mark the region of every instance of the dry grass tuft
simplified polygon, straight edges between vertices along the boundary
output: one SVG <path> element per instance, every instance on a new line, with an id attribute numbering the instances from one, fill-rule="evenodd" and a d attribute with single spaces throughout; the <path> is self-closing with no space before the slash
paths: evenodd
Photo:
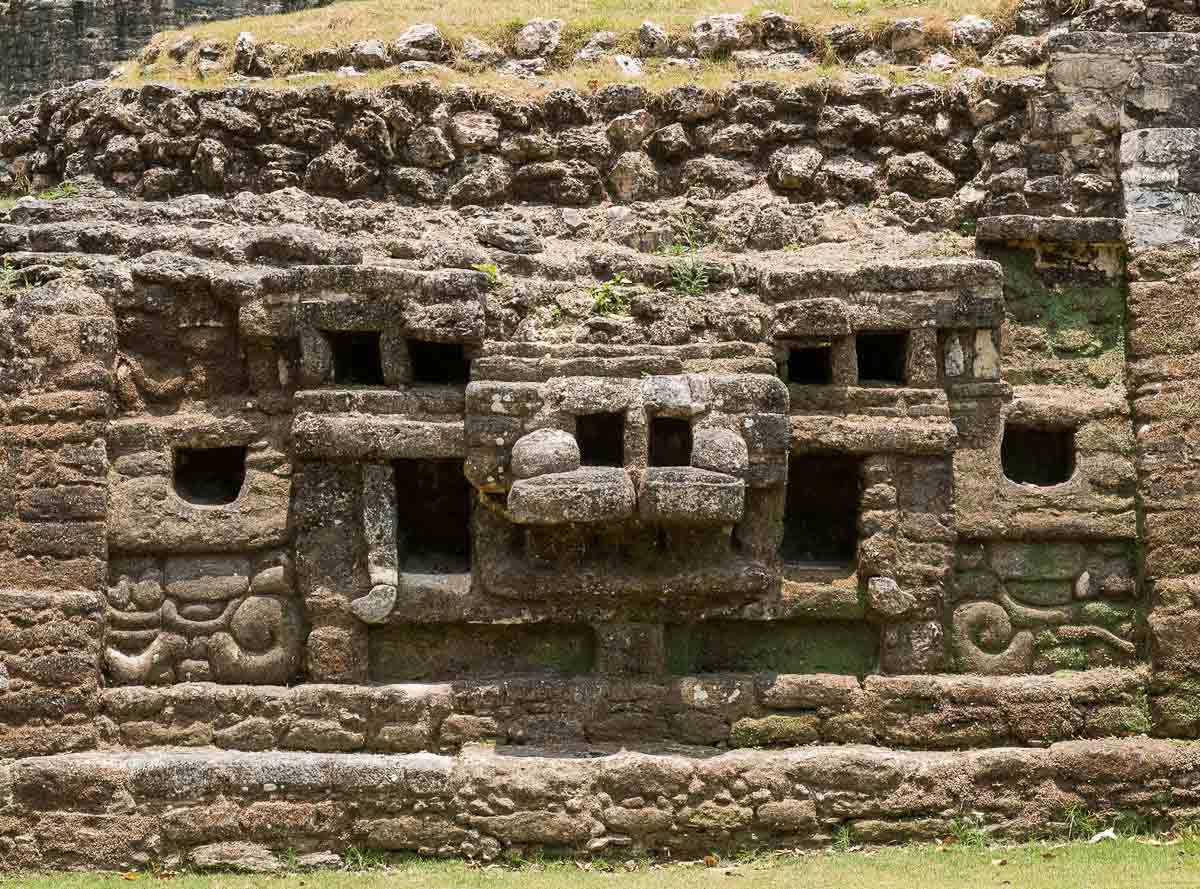
<path id="1" fill-rule="evenodd" d="M 299 79 L 271 78 L 247 82 L 225 72 L 201 78 L 184 68 L 171 68 L 159 65 L 145 66 L 130 63 L 124 76 L 110 82 L 113 87 L 137 88 L 148 83 L 166 83 L 190 89 L 233 87 L 257 89 L 302 89 L 325 86 L 346 90 L 376 89 L 392 83 L 430 81 L 444 88 L 461 85 L 482 91 L 535 101 L 553 90 L 565 86 L 586 94 L 621 78 L 614 76 L 614 67 L 604 64 L 574 65 L 538 78 L 518 78 L 489 69 L 470 72 L 441 68 L 425 73 L 403 73 L 396 67 L 367 72 L 362 77 L 340 78 L 333 72 L 320 72 Z M 751 81 L 798 85 L 820 82 L 833 83 L 864 72 L 833 64 L 825 64 L 802 71 L 744 70 L 729 61 L 708 61 L 693 69 L 656 65 L 651 61 L 646 63 L 646 73 L 634 82 L 653 92 L 662 92 L 681 85 L 695 85 L 709 89 L 718 89 L 739 82 Z M 870 69 L 870 73 L 886 77 L 899 85 L 921 82 L 948 87 L 957 81 L 959 74 L 915 70 L 901 66 L 882 66 Z M 1042 68 L 984 67 L 985 73 L 1000 79 L 1013 79 L 1041 72 Z"/>
<path id="2" fill-rule="evenodd" d="M 504 46 L 530 18 L 559 18 L 586 35 L 598 30 L 633 31 L 648 19 L 680 35 L 687 32 L 697 17 L 724 12 L 741 12 L 753 18 L 771 10 L 788 14 L 803 24 L 822 29 L 837 23 L 852 22 L 870 28 L 900 17 L 922 17 L 931 29 L 970 13 L 991 18 L 998 26 L 1011 21 L 1017 4 L 1012 0 L 796 0 L 638 0 L 637 4 L 624 0 L 507 0 L 499 13 L 497 5 L 475 0 L 346 0 L 327 7 L 277 16 L 251 17 L 207 24 L 187 30 L 200 37 L 232 41 L 242 31 L 252 31 L 261 42 L 277 41 L 308 50 L 370 38 L 393 39 L 414 23 L 433 22 L 453 41 L 471 33 Z M 183 31 L 166 32 L 166 39 L 182 37 Z"/>
<path id="3" fill-rule="evenodd" d="M 686 36 L 697 17 L 722 12 L 740 12 L 754 18 L 771 9 L 793 16 L 825 65 L 839 64 L 824 34 L 835 24 L 851 22 L 874 36 L 884 34 L 897 17 L 922 17 L 931 46 L 949 46 L 949 23 L 967 13 L 989 16 L 1003 30 L 1011 27 L 1017 0 L 893 0 L 677 0 L 558 0 L 510 0 L 499 15 L 495 5 L 467 0 L 345 0 L 326 7 L 281 15 L 233 19 L 158 34 L 153 42 L 160 47 L 168 47 L 189 34 L 200 40 L 218 40 L 230 46 L 242 30 L 252 32 L 261 45 L 275 43 L 287 48 L 279 52 L 285 74 L 298 71 L 303 53 L 326 47 L 347 46 L 361 40 L 376 38 L 389 42 L 413 24 L 436 23 L 456 54 L 467 34 L 477 36 L 509 52 L 520 29 L 533 17 L 564 19 L 563 42 L 549 61 L 554 68 L 567 68 L 590 35 L 603 29 L 618 34 L 620 52 L 636 51 L 636 31 L 644 20 L 657 22 L 678 38 Z M 179 65 L 164 57 L 162 62 L 140 74 L 142 78 L 163 78 L 186 82 L 193 78 Z M 613 71 L 606 71 L 603 78 L 613 80 Z"/>

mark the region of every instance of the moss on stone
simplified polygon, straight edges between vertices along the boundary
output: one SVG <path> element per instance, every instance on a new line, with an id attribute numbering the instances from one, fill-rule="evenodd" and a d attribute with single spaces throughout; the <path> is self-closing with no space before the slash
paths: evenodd
<path id="1" fill-rule="evenodd" d="M 788 715 L 774 714 L 760 719 L 748 718 L 741 719 L 732 726 L 730 737 L 731 744 L 741 747 L 792 746 L 811 743 L 819 739 L 819 719 L 814 715 Z"/>
<path id="2" fill-rule="evenodd" d="M 1050 384 L 1105 387 L 1123 378 L 1125 362 L 1125 292 L 1121 279 L 1091 265 L 1079 257 L 1039 256 L 1033 249 L 1015 246 L 989 249 L 988 255 L 1004 267 L 1007 322 L 1023 331 L 1011 330 L 1006 379 L 1015 384 Z"/>
<path id="3" fill-rule="evenodd" d="M 1060 645 L 1039 652 L 1039 658 L 1045 661 L 1055 670 L 1085 670 L 1092 666 L 1092 660 L 1086 649 L 1078 645 Z"/>
<path id="4" fill-rule="evenodd" d="M 673 624 L 666 627 L 666 663 L 669 672 L 675 675 L 728 671 L 745 672 L 770 671 L 789 673 L 828 673 L 863 676 L 875 666 L 878 644 L 878 632 L 865 622 L 847 621 L 708 621 L 701 624 Z"/>
<path id="5" fill-rule="evenodd" d="M 1185 680 L 1154 699 L 1153 724 L 1155 734 L 1191 737 L 1196 737 L 1200 732 L 1200 680 Z"/>
<path id="6" fill-rule="evenodd" d="M 1137 610 L 1136 605 L 1095 600 L 1083 603 L 1078 607 L 1079 622 L 1084 624 L 1103 627 L 1111 630 L 1122 629 L 1127 630 L 1132 628 L 1132 622 Z"/>
<path id="7" fill-rule="evenodd" d="M 1144 694 L 1137 694 L 1127 703 L 1104 706 L 1097 709 L 1088 716 L 1089 735 L 1095 737 L 1116 737 L 1149 734 L 1152 728 L 1152 724 L 1148 700 Z"/>

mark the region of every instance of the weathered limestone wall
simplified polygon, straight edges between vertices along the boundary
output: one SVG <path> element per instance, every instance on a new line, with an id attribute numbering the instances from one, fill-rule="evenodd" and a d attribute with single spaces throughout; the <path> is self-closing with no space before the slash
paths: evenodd
<path id="1" fill-rule="evenodd" d="M 681 678 L 549 677 L 364 687 L 314 684 L 288 689 L 274 687 L 181 685 L 159 688 L 131 687 L 103 689 L 100 698 L 101 747 L 147 748 L 156 746 L 203 747 L 250 751 L 269 749 L 403 753 L 425 751 L 452 752 L 476 742 L 529 746 L 673 741 L 686 744 L 731 747 L 858 743 L 925 749 L 1006 746 L 1041 746 L 1064 739 L 1133 736 L 1149 728 L 1145 671 L 1101 669 L 1061 677 L 887 676 L 852 677 L 827 674 L 729 674 Z"/>
<path id="2" fill-rule="evenodd" d="M 919 204 L 934 201 L 922 211 L 900 205 L 900 212 L 944 218 L 953 211 L 945 202 L 971 180 L 987 184 L 1018 162 L 1028 100 L 1040 89 L 1040 78 L 1007 81 L 985 78 L 951 89 L 918 83 L 899 87 L 876 75 L 856 75 L 834 83 L 791 86 L 756 81 L 715 91 L 686 86 L 656 95 L 637 85 L 611 84 L 588 96 L 565 88 L 524 103 L 468 89 L 441 90 L 427 82 L 399 84 L 368 93 L 325 88 L 281 91 L 242 90 L 187 92 L 160 86 L 110 91 L 92 84 L 53 92 L 13 110 L 0 126 L 0 178 L 26 176 L 36 187 L 85 174 L 150 199 L 193 193 L 265 192 L 291 186 L 336 197 L 382 197 L 413 204 L 483 205 L 525 200 L 571 206 L 650 200 L 700 189 L 723 196 L 763 183 L 797 200 L 862 203 L 900 191 Z M 984 192 L 963 196 L 981 214 L 993 212 Z"/>
<path id="3" fill-rule="evenodd" d="M 47 0 L 13 0 L 0 9 L 0 108 L 10 107 L 30 96 L 79 81 L 106 78 L 120 61 L 137 55 L 155 33 L 200 22 L 284 12 L 323 4 L 318 0 L 137 0 Z"/>
<path id="4" fill-rule="evenodd" d="M 1200 159 L 1200 129 L 1173 127 L 1132 129 L 1124 134 L 1120 148 L 1131 262 L 1130 303 L 1130 380 L 1137 429 L 1139 487 L 1145 514 L 1145 572 L 1154 607 L 1150 619 L 1157 717 L 1167 731 L 1194 737 L 1200 732 L 1200 718 L 1195 701 L 1198 677 L 1196 640 L 1200 622 L 1200 557 L 1200 532 L 1196 526 L 1197 469 L 1194 445 L 1198 432 L 1196 355 L 1200 349 L 1194 308 L 1198 249 L 1197 170 Z M 1188 114 L 1191 99 L 1185 92 L 1181 109 L 1165 101 L 1161 118 L 1178 123 L 1197 120 Z"/>
<path id="5" fill-rule="evenodd" d="M 1200 50 L 1200 37 L 1191 33 L 1125 33 L 1073 31 L 1050 38 L 1046 86 L 1030 105 L 1022 181 L 1025 200 L 1015 197 L 998 212 L 1022 213 L 1022 202 L 1031 207 L 1054 207 L 1049 213 L 1086 217 L 1122 217 L 1120 147 L 1122 134 L 1137 128 L 1185 126 L 1200 115 L 1194 69 Z"/>
<path id="6" fill-rule="evenodd" d="M 107 574 L 107 514 L 105 428 L 109 406 L 108 377 L 116 346 L 114 319 L 102 297 L 84 287 L 66 292 L 53 286 L 37 291 L 23 289 L 0 307 L 0 323 L 4 328 L 3 407 L 0 411 L 0 470 L 5 480 L 0 500 L 0 642 L 7 674 L 0 700 L 0 745 L 6 756 L 93 747 L 97 740 L 93 720 L 98 711 L 99 666 L 103 628 L 103 591 Z"/>

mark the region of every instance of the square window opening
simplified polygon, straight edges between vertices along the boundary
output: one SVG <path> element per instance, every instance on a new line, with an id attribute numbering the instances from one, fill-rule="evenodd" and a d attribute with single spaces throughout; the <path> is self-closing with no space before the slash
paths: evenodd
<path id="1" fill-rule="evenodd" d="M 785 562 L 795 564 L 840 566 L 853 565 L 857 560 L 858 517 L 860 498 L 860 462 L 854 458 L 835 455 L 807 455 L 789 457 L 783 537 L 779 554 Z"/>
<path id="2" fill-rule="evenodd" d="M 833 349 L 829 346 L 818 346 L 814 347 L 789 347 L 787 366 L 788 382 L 793 384 L 810 385 L 828 385 L 833 383 Z"/>
<path id="3" fill-rule="evenodd" d="M 394 463 L 397 492 L 397 523 L 404 571 L 422 573 L 465 573 L 470 570 L 470 534 L 472 489 L 464 474 L 462 460 L 401 460 Z"/>
<path id="4" fill-rule="evenodd" d="M 225 505 L 237 500 L 245 480 L 245 461 L 247 448 L 243 446 L 236 447 L 188 448 L 177 448 L 174 455 L 173 479 L 175 492 L 185 501 L 199 505 Z"/>
<path id="5" fill-rule="evenodd" d="M 470 360 L 466 357 L 464 345 L 460 343 L 443 343 L 419 340 L 407 340 L 413 382 L 420 383 L 451 384 L 464 385 L 469 382 L 470 372 Z"/>
<path id="6" fill-rule="evenodd" d="M 858 368 L 858 379 L 860 383 L 876 383 L 903 384 L 906 379 L 906 369 L 908 338 L 907 332 L 864 332 L 856 335 L 856 352 Z"/>
<path id="7" fill-rule="evenodd" d="M 384 382 L 382 365 L 381 334 L 376 331 L 335 331 L 325 333 L 333 353 L 334 383 L 342 385 L 383 386 Z"/>
<path id="8" fill-rule="evenodd" d="M 576 416 L 576 438 L 580 449 L 582 465 L 590 466 L 624 466 L 624 415 L 619 413 L 598 413 Z"/>
<path id="9" fill-rule="evenodd" d="M 1060 484 L 1069 480 L 1075 471 L 1075 454 L 1074 429 L 1067 427 L 1037 427 L 1006 423 L 1001 446 L 1001 459 L 1004 475 L 1011 481 L 1045 487 Z"/>
<path id="10" fill-rule="evenodd" d="M 652 417 L 650 423 L 649 466 L 690 466 L 693 441 L 691 422 L 687 420 L 667 417 Z"/>

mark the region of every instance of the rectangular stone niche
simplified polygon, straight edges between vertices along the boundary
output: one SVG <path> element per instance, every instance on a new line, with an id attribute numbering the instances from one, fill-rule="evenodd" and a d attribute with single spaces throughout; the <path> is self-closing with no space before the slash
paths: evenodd
<path id="1" fill-rule="evenodd" d="M 381 386 L 385 385 L 382 360 L 381 333 L 377 331 L 331 331 L 325 333 L 332 353 L 334 384 L 341 385 Z"/>
<path id="2" fill-rule="evenodd" d="M 413 383 L 465 385 L 470 381 L 470 360 L 466 355 L 464 345 L 460 343 L 443 343 L 411 339 L 407 343 Z"/>
<path id="3" fill-rule="evenodd" d="M 689 420 L 669 417 L 653 417 L 650 422 L 649 451 L 649 466 L 690 466 L 693 441 L 692 428 Z"/>
<path id="4" fill-rule="evenodd" d="M 245 480 L 246 470 L 245 462 L 247 450 L 245 446 L 197 448 L 177 448 L 174 454 L 173 481 L 176 494 L 189 503 L 211 506 L 229 504 L 237 500 Z"/>
<path id="5" fill-rule="evenodd" d="M 619 413 L 597 413 L 576 416 L 576 438 L 580 449 L 582 465 L 590 466 L 624 466 L 624 416 Z"/>
<path id="6" fill-rule="evenodd" d="M 574 624 L 486 625 L 482 624 L 406 624 L 379 628 L 372 631 L 369 640 L 371 680 L 381 682 L 438 681 L 469 677 L 528 675 L 577 675 L 591 672 L 595 659 L 595 634 L 589 626 Z"/>
<path id="7" fill-rule="evenodd" d="M 794 345 L 788 349 L 787 367 L 787 383 L 803 385 L 827 385 L 833 383 L 834 374 L 833 365 L 833 349 L 831 345 L 802 346 Z"/>
<path id="8" fill-rule="evenodd" d="M 858 517 L 860 498 L 860 460 L 841 455 L 792 455 L 789 460 L 783 537 L 780 548 L 780 558 L 787 564 L 824 567 L 854 566 L 857 558 Z"/>
<path id="9" fill-rule="evenodd" d="M 667 671 L 674 675 L 723 672 L 827 673 L 862 676 L 875 668 L 879 633 L 864 622 L 842 621 L 784 621 L 768 622 L 733 620 L 716 620 L 690 624 L 669 624 L 664 628 Z"/>
<path id="10" fill-rule="evenodd" d="M 872 331 L 858 333 L 856 337 L 856 354 L 858 369 L 858 378 L 860 383 L 888 384 L 897 386 L 905 384 L 908 344 L 908 333 L 904 331 Z"/>
<path id="11" fill-rule="evenodd" d="M 1010 481 L 1044 487 L 1063 483 L 1069 480 L 1075 471 L 1074 429 L 1069 427 L 1051 427 L 1043 428 L 1010 423 L 1006 423 L 1002 440 L 1001 457 L 1004 474 Z"/>
<path id="12" fill-rule="evenodd" d="M 398 543 L 404 573 L 464 574 L 470 570 L 470 535 L 472 488 L 463 474 L 463 460 L 401 460 L 394 463 L 397 495 L 397 519 Z"/>

